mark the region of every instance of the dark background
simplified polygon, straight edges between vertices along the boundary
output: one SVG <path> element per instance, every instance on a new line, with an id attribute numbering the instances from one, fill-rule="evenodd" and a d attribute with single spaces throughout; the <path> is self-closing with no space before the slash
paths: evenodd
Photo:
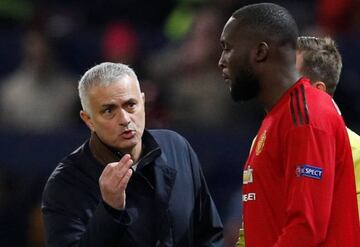
<path id="1" fill-rule="evenodd" d="M 226 228 L 226 245 L 232 246 L 239 225 L 241 212 L 241 200 L 242 168 L 253 138 L 264 114 L 260 106 L 255 102 L 238 105 L 232 103 L 216 66 L 220 53 L 219 39 L 222 27 L 232 12 L 242 5 L 258 1 L 213 0 L 215 1 L 127 0 L 118 1 L 58 0 L 37 1 L 15 0 L 0 0 L 0 115 L 1 119 L 0 132 L 0 246 L 43 247 L 42 224 L 39 209 L 42 190 L 47 178 L 59 160 L 84 142 L 89 135 L 89 131 L 79 118 L 80 103 L 76 97 L 59 109 L 58 104 L 71 100 L 65 97 L 43 99 L 40 107 L 24 99 L 42 97 L 43 89 L 49 87 L 48 95 L 68 95 L 76 89 L 78 79 L 87 69 L 103 61 L 124 62 L 135 68 L 146 96 L 147 128 L 171 128 L 185 136 L 193 146 L 201 161 L 209 186 Z M 298 23 L 302 35 L 330 36 L 335 39 L 343 58 L 343 71 L 335 99 L 341 110 L 348 127 L 360 133 L 360 74 L 358 58 L 360 53 L 359 32 L 360 22 L 359 1 L 311 0 L 305 1 L 273 1 L 287 7 Z M 44 41 L 47 51 L 43 56 L 27 52 Z M 42 125 L 36 120 L 45 115 L 43 108 L 49 110 L 49 124 Z M 40 76 L 32 76 L 47 67 L 52 68 L 45 79 Z M 22 88 L 27 82 L 27 78 L 35 78 L 32 90 Z M 29 39 L 29 34 L 35 33 L 39 39 Z M 14 80 L 21 86 L 15 87 Z M 38 62 L 45 57 L 45 63 Z M 220 97 L 226 92 L 226 99 Z M 23 77 L 15 77 L 24 72 Z M 36 70 L 34 64 L 40 64 Z"/>

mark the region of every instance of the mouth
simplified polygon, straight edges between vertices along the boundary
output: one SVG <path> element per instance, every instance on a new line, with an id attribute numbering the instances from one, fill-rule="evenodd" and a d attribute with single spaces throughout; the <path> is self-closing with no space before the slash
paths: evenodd
<path id="1" fill-rule="evenodd" d="M 123 131 L 121 135 L 123 139 L 131 139 L 136 135 L 136 131 L 134 130 L 130 130 L 132 129 Z"/>
<path id="2" fill-rule="evenodd" d="M 224 72 L 222 72 L 222 76 L 225 81 L 226 81 L 230 79 L 229 75 Z"/>
<path id="3" fill-rule="evenodd" d="M 230 87 L 231 81 L 229 75 L 223 72 L 222 75 L 223 78 L 226 84 L 228 84 Z"/>

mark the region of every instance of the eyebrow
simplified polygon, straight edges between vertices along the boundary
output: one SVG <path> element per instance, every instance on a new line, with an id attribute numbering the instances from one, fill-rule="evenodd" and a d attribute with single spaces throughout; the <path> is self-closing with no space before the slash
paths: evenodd
<path id="1" fill-rule="evenodd" d="M 139 100 L 135 98 L 129 98 L 129 99 L 123 102 L 122 104 L 126 104 L 136 102 L 140 101 Z"/>
<path id="2" fill-rule="evenodd" d="M 112 103 L 108 103 L 110 104 L 105 104 L 101 105 L 101 109 L 109 108 L 113 108 L 116 107 L 116 104 Z"/>

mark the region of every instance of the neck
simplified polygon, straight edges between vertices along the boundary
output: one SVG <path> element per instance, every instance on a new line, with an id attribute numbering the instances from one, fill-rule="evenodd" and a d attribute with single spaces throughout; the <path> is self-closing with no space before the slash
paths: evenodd
<path id="1" fill-rule="evenodd" d="M 91 152 L 93 155 L 101 164 L 106 166 L 109 163 L 119 161 L 119 160 L 122 156 L 122 154 L 117 153 L 109 148 L 109 147 L 102 142 L 96 134 L 97 133 L 92 132 L 89 143 L 90 148 Z"/>
<path id="2" fill-rule="evenodd" d="M 140 139 L 140 142 L 133 148 L 132 152 L 129 152 L 130 156 L 131 154 L 132 159 L 134 162 L 135 163 L 140 159 L 142 152 L 143 148 L 142 147 L 142 142 Z"/>
<path id="3" fill-rule="evenodd" d="M 142 145 L 141 142 L 131 151 L 133 152 L 124 152 L 116 150 L 107 145 L 100 140 L 96 133 L 92 132 L 89 145 L 90 145 L 90 149 L 95 158 L 102 164 L 105 165 L 112 162 L 116 162 L 120 160 L 122 156 L 126 153 L 130 154 L 135 164 L 139 159 L 141 154 L 142 149 Z"/>
<path id="4" fill-rule="evenodd" d="M 272 77 L 268 76 L 267 78 L 273 78 L 270 80 L 262 80 L 266 82 L 267 83 L 262 83 L 262 89 L 259 98 L 262 103 L 263 101 L 264 107 L 266 112 L 269 112 L 273 107 L 280 99 L 288 89 L 292 86 L 298 81 L 300 77 L 299 73 L 295 70 L 291 70 L 286 73 L 279 73 L 277 77 L 276 75 L 272 75 Z"/>

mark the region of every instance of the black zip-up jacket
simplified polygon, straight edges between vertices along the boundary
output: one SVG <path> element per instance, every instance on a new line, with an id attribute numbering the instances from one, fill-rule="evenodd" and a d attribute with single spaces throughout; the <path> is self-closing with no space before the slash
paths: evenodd
<path id="1" fill-rule="evenodd" d="M 145 130 L 143 137 L 144 155 L 140 159 L 126 190 L 126 208 L 122 211 L 115 210 L 102 201 L 98 180 L 105 166 L 94 157 L 90 149 L 88 141 L 71 154 L 62 160 L 49 178 L 44 190 L 42 208 L 45 226 L 46 243 L 48 247 L 83 247 L 162 246 L 196 247 L 209 246 L 217 247 L 223 246 L 222 224 L 215 206 L 209 192 L 197 157 L 190 145 L 183 137 L 173 131 L 163 130 Z"/>

